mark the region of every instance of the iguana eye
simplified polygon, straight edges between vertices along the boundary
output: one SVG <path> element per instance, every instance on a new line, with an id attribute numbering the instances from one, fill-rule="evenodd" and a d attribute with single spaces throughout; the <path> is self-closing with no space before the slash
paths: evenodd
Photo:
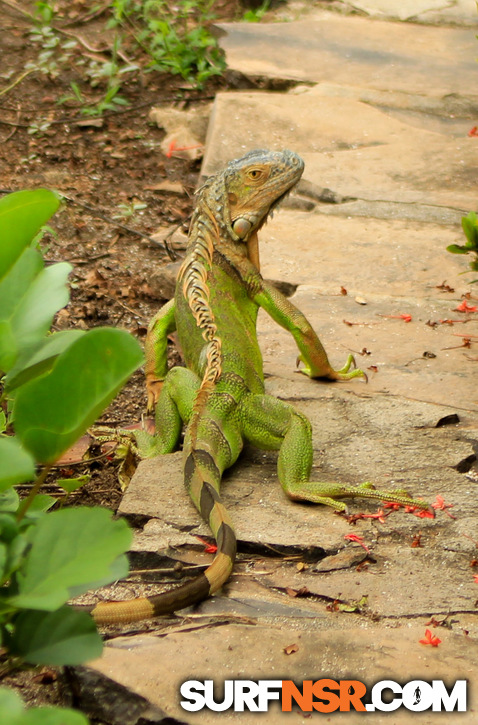
<path id="1" fill-rule="evenodd" d="M 248 173 L 249 178 L 255 180 L 259 179 L 262 175 L 262 171 L 258 169 L 251 169 Z"/>

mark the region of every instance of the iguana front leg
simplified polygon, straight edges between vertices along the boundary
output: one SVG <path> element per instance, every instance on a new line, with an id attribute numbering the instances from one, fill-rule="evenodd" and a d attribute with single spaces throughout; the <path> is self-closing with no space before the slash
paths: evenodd
<path id="1" fill-rule="evenodd" d="M 306 365 L 299 371 L 313 378 L 327 378 L 333 380 L 346 380 L 356 377 L 367 377 L 361 369 L 349 369 L 356 364 L 353 356 L 349 355 L 345 364 L 341 369 L 336 370 L 331 366 L 324 348 L 317 335 L 303 313 L 297 308 L 280 292 L 272 285 L 263 280 L 261 288 L 253 297 L 254 301 L 264 309 L 275 321 L 292 334 L 300 351 L 299 359 Z"/>
<path id="2" fill-rule="evenodd" d="M 329 506 L 338 511 L 346 511 L 347 507 L 340 499 L 346 497 L 359 497 L 414 506 L 429 510 L 428 505 L 423 501 L 410 498 L 406 492 L 377 490 L 368 482 L 357 486 L 353 486 L 332 482 L 309 481 L 313 460 L 312 430 L 309 420 L 292 406 L 272 396 L 264 394 L 250 394 L 241 401 L 239 413 L 244 437 L 255 446 L 267 450 L 279 450 L 278 463 L 278 476 L 284 491 L 291 500 L 306 501 Z"/>
<path id="3" fill-rule="evenodd" d="M 148 412 L 153 412 L 159 397 L 163 383 L 168 371 L 167 350 L 167 336 L 176 330 L 175 303 L 173 298 L 162 307 L 150 322 L 145 343 L 145 371 L 148 400 L 147 407 Z"/>
<path id="4" fill-rule="evenodd" d="M 299 371 L 313 378 L 327 378 L 333 380 L 346 380 L 356 377 L 367 377 L 365 372 L 360 369 L 350 369 L 356 364 L 353 355 L 349 355 L 344 366 L 337 371 L 331 366 L 326 352 L 316 333 L 302 312 L 296 307 L 278 290 L 271 284 L 264 280 L 258 269 L 259 259 L 257 240 L 257 235 L 251 235 L 251 241 L 248 247 L 238 245 L 236 249 L 229 248 L 221 250 L 221 254 L 238 273 L 246 286 L 252 299 L 260 306 L 280 325 L 292 334 L 300 351 L 299 359 L 306 366 Z"/>

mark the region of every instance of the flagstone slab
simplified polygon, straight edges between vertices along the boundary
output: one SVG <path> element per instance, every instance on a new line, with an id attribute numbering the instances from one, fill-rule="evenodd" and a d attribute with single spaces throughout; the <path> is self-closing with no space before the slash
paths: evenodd
<path id="1" fill-rule="evenodd" d="M 416 22 L 432 23 L 437 22 L 442 24 L 455 23 L 462 25 L 478 25 L 475 0 L 455 0 L 451 2 L 443 0 L 347 0 L 346 4 L 351 8 L 358 9 L 371 17 L 404 20 L 412 20 Z"/>
<path id="2" fill-rule="evenodd" d="M 400 512 L 380 523 L 370 519 L 361 520 L 353 531 L 363 537 L 375 562 L 358 575 L 352 560 L 334 570 L 333 557 L 349 548 L 344 537 L 351 532 L 349 523 L 326 508 L 290 502 L 281 491 L 275 468 L 275 454 L 247 451 L 237 466 L 229 471 L 223 481 L 222 498 L 234 521 L 240 548 L 246 544 L 266 559 L 255 569 L 253 564 L 246 565 L 247 574 L 267 589 L 308 589 L 310 594 L 331 600 L 354 601 L 367 594 L 371 611 L 380 616 L 416 616 L 424 614 L 472 611 L 476 597 L 469 563 L 475 552 L 474 534 L 477 506 L 473 483 L 455 467 L 473 452 L 472 442 L 478 435 L 478 422 L 436 427 L 449 410 L 441 406 L 353 391 L 334 386 L 325 387 L 300 377 L 297 391 L 287 379 L 268 378 L 267 390 L 288 400 L 309 417 L 313 427 L 314 465 L 310 480 L 342 482 L 353 486 L 370 479 L 382 490 L 403 489 L 432 503 L 439 493 L 452 507 L 453 520 L 439 510 L 435 519 L 421 519 Z M 181 453 L 142 461 L 125 495 L 118 513 L 155 517 L 137 538 L 133 550 L 154 550 L 175 558 L 174 549 L 198 548 L 197 535 L 210 535 L 184 490 Z M 196 614 L 245 614 L 248 607 L 249 616 L 277 616 L 278 608 L 269 608 L 261 592 L 245 590 L 241 578 L 246 571 L 239 561 L 223 593 L 233 600 L 246 602 L 239 609 L 223 598 L 194 607 Z M 320 573 L 311 562 L 305 571 L 297 572 L 296 560 L 278 559 L 279 551 L 317 563 L 328 553 L 329 571 Z M 376 511 L 378 503 L 350 497 L 350 511 Z M 420 547 L 411 548 L 415 536 L 420 537 Z M 179 560 L 188 561 L 187 555 L 179 554 Z M 291 610 L 286 614 L 291 618 L 297 615 Z M 267 556 L 276 560 L 267 564 Z M 424 576 L 425 570 L 436 575 Z"/>
<path id="3" fill-rule="evenodd" d="M 467 93 L 476 83 L 476 42 L 473 28 L 438 27 L 390 22 L 354 16 L 345 16 L 324 12 L 307 19 L 286 23 L 226 23 L 219 26 L 226 35 L 220 39 L 230 69 L 249 75 L 317 82 L 326 80 L 347 84 L 359 81 L 361 85 L 382 90 L 391 89 L 427 95 L 431 87 L 436 94 Z"/>
<path id="4" fill-rule="evenodd" d="M 446 226 L 402 220 L 339 217 L 324 214 L 324 209 L 334 209 L 340 205 L 319 206 L 314 213 L 281 211 L 259 232 L 261 271 L 264 277 L 313 288 L 316 295 L 343 295 L 343 287 L 347 292 L 343 313 L 355 319 L 366 305 L 358 305 L 355 299 L 358 295 L 366 300 L 369 294 L 386 297 L 408 298 L 432 298 L 436 299 L 439 308 L 432 313 L 441 317 L 467 317 L 453 312 L 462 294 L 469 290 L 470 275 L 462 275 L 468 268 L 464 257 L 446 252 L 447 245 L 463 243 L 464 236 L 460 226 Z M 441 291 L 438 287 L 446 279 L 454 293 Z"/>
<path id="5" fill-rule="evenodd" d="M 472 209 L 476 206 L 476 170 L 478 166 L 478 144 L 475 139 L 465 136 L 454 138 L 409 125 L 366 103 L 350 98 L 323 95 L 318 87 L 298 95 L 257 93 L 221 93 L 216 97 L 208 133 L 207 148 L 201 174 L 208 176 L 223 168 L 226 163 L 254 148 L 291 149 L 303 156 L 306 164 L 303 179 L 327 188 L 343 196 L 360 200 L 386 201 L 452 208 L 445 221 L 455 221 L 460 211 Z M 429 222 L 433 209 L 424 209 L 421 218 Z M 374 209 L 360 213 L 374 215 Z M 396 210 L 401 217 L 407 209 Z M 419 210 L 414 209 L 415 216 L 420 217 Z M 437 210 L 437 220 L 443 222 Z"/>
<path id="6" fill-rule="evenodd" d="M 99 695 L 111 679 L 124 688 L 126 694 L 144 698 L 151 706 L 172 719 L 145 720 L 149 723 L 175 722 L 196 725 L 224 722 L 252 724 L 258 720 L 266 724 L 291 722 L 292 713 L 283 713 L 273 704 L 268 713 L 235 712 L 231 709 L 218 713 L 205 710 L 192 714 L 181 708 L 180 686 L 184 681 L 212 679 L 219 685 L 226 679 L 289 679 L 299 683 L 309 678 L 315 681 L 324 677 L 359 680 L 370 686 L 380 680 L 389 679 L 403 683 L 412 680 L 444 679 L 450 686 L 457 679 L 467 679 L 472 694 L 477 683 L 478 649 L 476 639 L 444 628 L 433 630 L 443 642 L 437 647 L 427 647 L 418 642 L 424 635 L 425 625 L 414 624 L 400 628 L 375 625 L 353 626 L 349 615 L 330 613 L 330 621 L 339 620 L 343 628 L 338 630 L 291 627 L 282 622 L 275 625 L 254 625 L 229 624 L 188 631 L 171 632 L 159 638 L 149 635 L 120 638 L 107 643 L 102 658 L 89 664 L 90 685 L 79 689 L 84 698 L 92 687 L 92 675 L 97 674 L 96 688 Z M 409 725 L 411 716 L 423 725 L 436 725 L 437 714 L 426 712 L 416 716 L 403 708 L 393 713 L 393 722 L 399 725 Z M 447 722 L 470 725 L 477 721 L 475 698 L 470 696 L 468 712 L 446 714 Z M 389 713 L 362 713 L 359 720 L 367 725 L 390 723 Z M 294 708 L 294 722 L 305 724 L 325 717 L 321 713 L 301 713 Z M 332 719 L 338 722 L 351 722 L 352 714 L 335 712 Z M 80 684 L 84 676 L 85 668 L 80 669 Z M 287 654 L 290 645 L 294 645 L 292 654 Z"/>
<path id="7" fill-rule="evenodd" d="M 361 101 L 381 110 L 391 117 L 415 127 L 449 136 L 466 137 L 473 125 L 478 112 L 478 97 L 471 88 L 466 95 L 456 93 L 444 95 L 435 95 L 432 88 L 426 95 L 408 93 L 404 91 L 384 90 L 376 90 L 358 85 L 340 84 L 328 81 L 324 81 L 313 86 L 299 85 L 289 90 L 289 95 L 297 95 L 305 93 L 312 93 L 316 95 L 345 98 Z"/>
<path id="8" fill-rule="evenodd" d="M 359 306 L 350 299 L 337 296 L 325 298 L 317 291 L 299 289 L 292 299 L 304 313 L 317 331 L 334 366 L 338 369 L 342 366 L 348 352 L 355 354 L 357 365 L 364 367 L 369 376 L 367 389 L 370 394 L 380 393 L 447 406 L 451 412 L 461 412 L 472 417 L 478 412 L 478 393 L 474 381 L 476 374 L 476 342 L 469 351 L 463 344 L 464 336 L 478 334 L 478 322 L 470 322 L 468 328 L 461 324 L 432 327 L 426 323 L 451 317 L 449 303 L 427 300 L 380 298 L 368 297 L 368 304 Z M 264 314 L 260 314 L 259 327 L 266 370 L 281 377 L 284 373 L 283 362 L 287 360 L 290 380 L 297 356 L 297 350 L 288 333 L 278 327 Z M 404 313 L 412 316 L 412 322 L 404 322 L 399 316 Z M 281 365 L 276 364 L 280 354 Z"/>
<path id="9" fill-rule="evenodd" d="M 316 516 L 316 507 L 301 507 L 286 498 L 278 482 L 274 457 L 269 454 L 264 462 L 259 459 L 255 466 L 247 465 L 236 468 L 225 476 L 223 488 L 224 501 L 234 519 L 238 537 L 245 542 L 274 546 L 307 548 L 316 547 L 323 550 L 323 555 L 342 546 L 344 534 L 348 531 L 348 524 L 338 517 L 329 515 L 326 528 L 321 521 L 323 515 Z M 153 537 L 158 549 L 181 543 L 198 546 L 197 536 L 210 536 L 210 531 L 190 501 L 184 483 L 181 453 L 141 461 L 134 477 L 123 498 L 118 512 L 124 515 L 142 515 L 154 518 L 183 533 L 183 539 L 170 538 L 170 530 L 154 530 Z M 254 516 L 250 516 L 253 508 Z"/>

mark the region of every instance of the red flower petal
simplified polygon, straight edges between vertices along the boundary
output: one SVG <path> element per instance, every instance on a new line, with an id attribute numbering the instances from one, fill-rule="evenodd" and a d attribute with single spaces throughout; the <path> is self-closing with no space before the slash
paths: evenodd
<path id="1" fill-rule="evenodd" d="M 426 628 L 425 636 L 424 638 L 419 640 L 419 643 L 426 645 L 430 645 L 436 647 L 441 643 L 441 640 L 436 636 L 432 634 L 431 630 L 427 629 Z"/>
<path id="2" fill-rule="evenodd" d="M 455 311 L 467 313 L 468 312 L 474 312 L 478 311 L 478 306 L 469 305 L 466 299 L 464 299 L 462 303 L 455 308 L 454 309 Z"/>
<path id="3" fill-rule="evenodd" d="M 362 537 L 356 534 L 346 534 L 348 535 L 344 535 L 344 539 L 350 541 L 357 543 L 368 553 L 370 553 L 370 549 L 368 548 L 364 542 Z"/>

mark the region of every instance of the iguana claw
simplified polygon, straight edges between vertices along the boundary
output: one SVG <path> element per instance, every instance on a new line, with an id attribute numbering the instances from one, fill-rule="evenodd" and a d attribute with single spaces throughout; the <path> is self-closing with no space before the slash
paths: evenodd
<path id="1" fill-rule="evenodd" d="M 302 361 L 306 367 L 299 368 L 298 372 L 307 376 L 313 379 L 318 378 L 327 378 L 333 380 L 347 380 L 358 377 L 363 377 L 367 383 L 368 381 L 368 375 L 361 369 L 356 367 L 356 362 L 354 357 L 351 353 L 347 359 L 345 364 L 340 370 L 335 370 L 332 368 L 325 372 L 313 370 L 311 366 L 306 363 L 301 355 L 299 355 L 296 362 L 297 368 Z M 351 366 L 355 369 L 350 370 Z"/>

